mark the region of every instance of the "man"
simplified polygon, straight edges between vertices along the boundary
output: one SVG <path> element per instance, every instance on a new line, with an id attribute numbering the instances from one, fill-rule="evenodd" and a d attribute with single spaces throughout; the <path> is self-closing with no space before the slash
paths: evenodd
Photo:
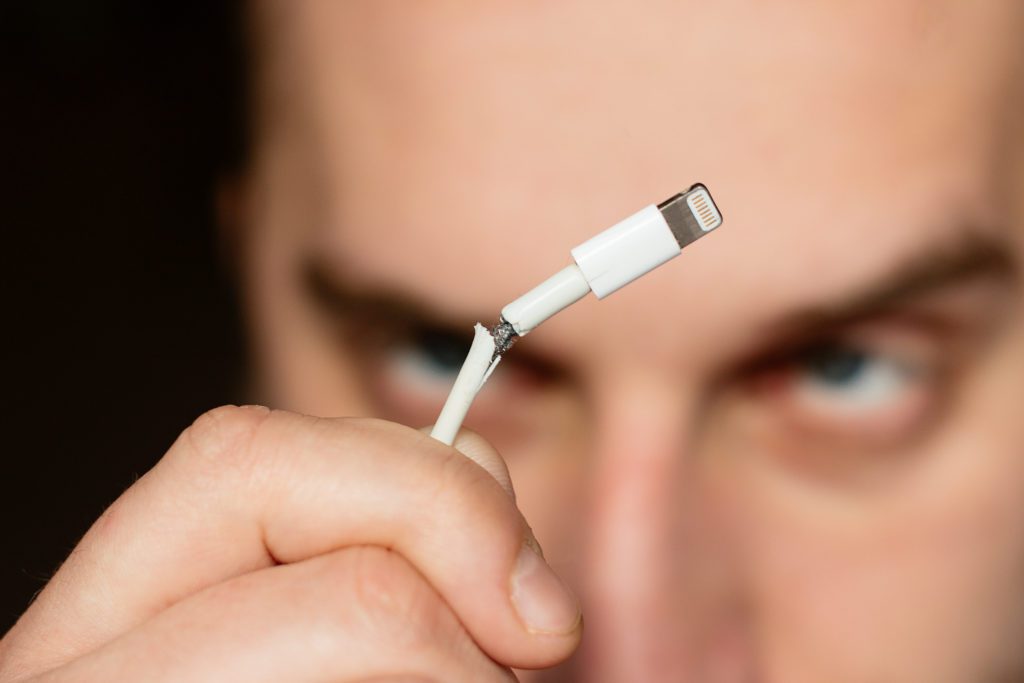
<path id="1" fill-rule="evenodd" d="M 297 414 L 252 407 L 216 409 L 188 428 L 160 463 L 111 506 L 0 646 L 0 680 L 503 681 L 573 681 L 964 682 L 1024 679 L 1024 421 L 1024 310 L 1019 271 L 1024 254 L 1023 7 L 1019 2 L 705 3 L 519 3 L 511 6 L 266 0 L 253 7 L 255 103 L 252 159 L 241 184 L 234 232 L 263 399 Z M 587 300 L 553 319 L 512 350 L 480 398 L 467 424 L 497 447 L 467 433 L 450 450 L 407 426 L 431 423 L 457 369 L 473 321 L 493 322 L 501 306 L 567 263 L 567 249 L 647 203 L 659 201 L 698 180 L 708 185 L 725 214 L 726 225 L 670 264 L 605 301 Z M 387 420 L 310 418 L 299 415 L 378 416 Z"/>

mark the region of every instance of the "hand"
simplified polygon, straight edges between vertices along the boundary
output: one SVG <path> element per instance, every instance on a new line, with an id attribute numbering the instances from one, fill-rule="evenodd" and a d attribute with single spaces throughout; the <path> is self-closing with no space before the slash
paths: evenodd
<path id="1" fill-rule="evenodd" d="M 567 658 L 578 644 L 581 628 L 577 604 L 537 553 L 532 534 L 515 505 L 503 462 L 479 437 L 463 435 L 456 444 L 465 455 L 414 430 L 386 422 L 360 419 L 318 419 L 253 407 L 225 407 L 204 415 L 182 434 L 162 460 L 103 513 L 21 620 L 0 642 L 0 683 L 31 681 L 323 681 L 402 680 L 487 682 L 515 680 L 508 667 L 543 668 Z"/>

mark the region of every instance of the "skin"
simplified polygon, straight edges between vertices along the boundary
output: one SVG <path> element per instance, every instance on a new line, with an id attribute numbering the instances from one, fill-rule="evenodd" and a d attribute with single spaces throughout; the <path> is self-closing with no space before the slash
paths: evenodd
<path id="1" fill-rule="evenodd" d="M 1024 304 L 1018 274 L 1024 254 L 1023 8 L 1018 2 L 704 3 L 522 3 L 498 9 L 451 3 L 266 1 L 254 7 L 256 93 L 253 158 L 236 191 L 228 238 L 237 250 L 260 399 L 308 415 L 376 416 L 329 420 L 229 407 L 199 418 L 155 469 L 110 507 L 0 647 L 0 680 L 381 680 L 502 680 L 545 681 L 994 682 L 1024 677 L 1024 502 L 1024 422 Z M 452 379 L 429 340 L 469 334 L 472 321 L 493 322 L 502 305 L 566 264 L 569 248 L 626 215 L 700 180 L 711 189 L 727 222 L 672 263 L 603 301 L 585 300 L 518 342 L 492 379 L 466 422 L 498 447 L 466 434 L 453 451 L 404 426 L 430 423 Z M 866 363 L 837 380 L 821 366 L 838 348 Z M 573 588 L 588 622 L 582 643 L 575 598 L 564 595 L 548 564 Z M 543 633 L 523 622 L 522 603 L 545 608 Z M 530 592 L 514 578 L 522 556 L 536 579 Z"/>

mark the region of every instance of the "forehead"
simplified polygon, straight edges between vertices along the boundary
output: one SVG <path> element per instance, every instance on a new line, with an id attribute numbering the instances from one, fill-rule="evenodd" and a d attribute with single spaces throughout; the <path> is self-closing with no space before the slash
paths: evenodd
<path id="1" fill-rule="evenodd" d="M 726 214 L 726 229 L 698 245 L 702 256 L 652 277 L 650 286 L 685 300 L 685 292 L 704 291 L 703 315 L 739 316 L 752 299 L 786 302 L 799 296 L 810 276 L 824 291 L 870 275 L 888 255 L 906 253 L 964 223 L 999 224 L 996 178 L 1020 101 L 1011 98 L 1022 30 L 1022 5 L 1015 2 L 708 3 L 540 2 L 501 4 L 300 1 L 266 1 L 261 8 L 273 66 L 267 72 L 287 85 L 269 107 L 287 111 L 305 127 L 309 157 L 323 175 L 322 219 L 309 237 L 347 273 L 380 278 L 468 311 L 492 310 L 565 263 L 569 247 L 645 204 L 656 202 L 698 180 L 709 185 Z M 635 315 L 653 297 L 627 290 L 608 303 Z"/>

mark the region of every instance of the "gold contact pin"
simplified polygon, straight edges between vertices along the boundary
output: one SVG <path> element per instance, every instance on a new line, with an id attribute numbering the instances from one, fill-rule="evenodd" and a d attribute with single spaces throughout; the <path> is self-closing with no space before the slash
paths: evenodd
<path id="1" fill-rule="evenodd" d="M 681 248 L 720 226 L 723 221 L 722 216 L 706 187 L 702 184 L 695 184 L 685 192 L 677 194 L 657 205 Z"/>

